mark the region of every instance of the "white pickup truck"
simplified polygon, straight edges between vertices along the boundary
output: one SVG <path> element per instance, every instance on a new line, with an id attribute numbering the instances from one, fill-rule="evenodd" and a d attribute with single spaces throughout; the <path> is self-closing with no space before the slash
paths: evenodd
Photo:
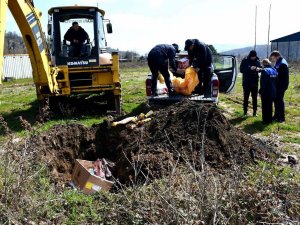
<path id="1" fill-rule="evenodd" d="M 181 101 L 185 99 L 189 99 L 193 101 L 201 102 L 218 104 L 219 98 L 219 93 L 230 93 L 234 88 L 236 83 L 238 72 L 238 66 L 236 57 L 231 55 L 213 55 L 213 64 L 214 72 L 212 76 L 211 85 L 211 96 L 207 97 L 208 96 L 204 97 L 204 95 L 194 94 L 187 96 L 180 95 L 173 97 L 168 97 L 168 90 L 165 84 L 158 82 L 157 86 L 158 96 L 151 96 L 151 79 L 152 75 L 149 74 L 146 81 L 146 91 L 149 104 L 161 104 L 168 103 L 177 102 Z M 177 55 L 177 60 L 187 57 L 187 52 L 182 52 Z"/>

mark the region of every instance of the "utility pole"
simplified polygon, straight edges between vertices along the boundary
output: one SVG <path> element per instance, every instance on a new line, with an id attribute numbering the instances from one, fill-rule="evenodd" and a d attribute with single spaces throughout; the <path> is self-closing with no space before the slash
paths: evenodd
<path id="1" fill-rule="evenodd" d="M 255 37 L 254 50 L 256 50 L 257 42 L 257 12 L 258 8 L 256 4 L 255 13 Z"/>
<path id="2" fill-rule="evenodd" d="M 269 51 L 270 41 L 270 37 L 271 23 L 271 6 L 272 6 L 270 3 L 269 12 L 269 19 L 268 32 L 268 36 L 267 51 L 267 59 L 269 56 Z"/>

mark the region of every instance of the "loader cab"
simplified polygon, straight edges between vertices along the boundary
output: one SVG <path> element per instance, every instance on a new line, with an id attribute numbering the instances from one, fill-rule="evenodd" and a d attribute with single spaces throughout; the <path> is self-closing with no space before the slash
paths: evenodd
<path id="1" fill-rule="evenodd" d="M 56 66 L 81 67 L 96 67 L 100 65 L 99 55 L 107 52 L 107 46 L 105 34 L 108 33 L 112 33 L 112 27 L 110 23 L 106 23 L 107 20 L 104 20 L 104 11 L 96 7 L 83 7 L 75 6 L 73 7 L 57 7 L 49 10 L 49 14 L 48 35 L 50 35 L 52 64 Z M 69 29 L 72 29 L 72 23 L 77 22 L 80 28 L 89 36 L 81 40 L 79 44 L 75 45 L 72 41 L 65 39 L 65 35 Z M 105 23 L 106 25 L 106 32 L 105 29 Z"/>

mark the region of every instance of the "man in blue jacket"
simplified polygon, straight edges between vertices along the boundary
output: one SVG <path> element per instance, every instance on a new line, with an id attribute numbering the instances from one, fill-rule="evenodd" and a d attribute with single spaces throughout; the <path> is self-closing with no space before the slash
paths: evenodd
<path id="1" fill-rule="evenodd" d="M 153 96 L 157 96 L 157 81 L 159 73 L 160 72 L 163 76 L 167 87 L 169 92 L 169 96 L 174 96 L 175 92 L 170 78 L 169 69 L 169 64 L 175 73 L 177 70 L 177 66 L 175 61 L 176 53 L 179 53 L 179 46 L 176 44 L 169 45 L 165 44 L 159 44 L 161 45 L 157 45 L 149 52 L 148 57 L 148 64 L 152 74 L 152 84 L 151 88 L 152 94 Z"/>
<path id="2" fill-rule="evenodd" d="M 185 50 L 188 51 L 189 58 L 190 62 L 190 66 L 191 65 L 199 71 L 197 71 L 198 73 L 199 81 L 203 81 L 203 88 L 204 96 L 210 97 L 211 95 L 211 88 L 210 84 L 212 75 L 212 53 L 209 47 L 205 43 L 201 42 L 197 39 L 187 39 L 185 43 Z M 199 84 L 200 88 L 196 88 L 196 91 L 200 92 L 199 89 L 201 90 L 201 83 Z"/>
<path id="3" fill-rule="evenodd" d="M 240 67 L 240 71 L 243 75 L 243 80 L 242 82 L 244 94 L 243 108 L 244 112 L 244 116 L 246 116 L 248 111 L 248 107 L 250 92 L 251 94 L 253 106 L 253 116 L 257 116 L 257 106 L 258 86 L 259 77 L 258 73 L 258 69 L 261 68 L 261 64 L 255 50 L 252 50 L 247 57 L 242 60 Z"/>
<path id="4" fill-rule="evenodd" d="M 272 122 L 272 114 L 273 112 L 272 107 L 274 99 L 275 101 L 276 96 L 277 82 L 277 78 L 278 74 L 275 68 L 273 68 L 269 59 L 264 59 L 262 63 L 264 68 L 265 69 L 257 69 L 261 71 L 260 84 L 260 88 L 259 93 L 261 97 L 262 107 L 262 119 L 264 124 L 268 124 Z"/>
<path id="5" fill-rule="evenodd" d="M 278 73 L 278 80 L 276 96 L 275 101 L 275 111 L 274 120 L 275 120 L 280 123 L 285 121 L 285 111 L 284 98 L 285 92 L 288 88 L 289 84 L 289 70 L 287 61 L 284 59 L 278 51 L 275 51 L 271 53 L 270 58 L 276 69 Z"/>

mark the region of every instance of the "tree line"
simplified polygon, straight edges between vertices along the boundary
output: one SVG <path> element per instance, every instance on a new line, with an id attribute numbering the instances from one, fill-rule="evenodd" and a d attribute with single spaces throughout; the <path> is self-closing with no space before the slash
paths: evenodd
<path id="1" fill-rule="evenodd" d="M 5 54 L 26 54 L 27 52 L 25 44 L 23 40 L 22 36 L 21 36 L 15 32 L 6 32 L 5 35 L 4 53 Z"/>
<path id="2" fill-rule="evenodd" d="M 4 54 L 26 54 L 27 52 L 25 44 L 21 35 L 20 35 L 15 32 L 6 32 L 5 35 L 5 39 Z M 121 59 L 125 59 L 129 61 L 141 61 L 146 59 L 147 58 L 147 54 L 145 55 L 141 55 L 134 51 L 121 51 L 118 49 L 108 48 L 108 52 L 118 51 Z M 213 54 L 217 54 L 217 50 L 215 49 L 213 45 L 209 45 L 210 49 L 212 50 Z"/>

